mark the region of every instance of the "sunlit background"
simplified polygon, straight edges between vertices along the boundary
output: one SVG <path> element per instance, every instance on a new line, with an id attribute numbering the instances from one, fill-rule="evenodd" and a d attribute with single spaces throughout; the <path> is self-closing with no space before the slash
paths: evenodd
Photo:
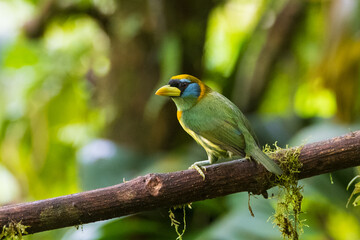
<path id="1" fill-rule="evenodd" d="M 59 196 L 119 183 L 147 173 L 183 170 L 196 161 L 205 159 L 205 152 L 182 130 L 177 121 L 174 104 L 167 99 L 153 95 L 156 89 L 167 82 L 171 76 L 186 72 L 199 77 L 210 86 L 233 100 L 249 118 L 262 144 L 278 142 L 279 146 L 293 146 L 329 138 L 360 129 L 360 2 L 356 0 L 227 0 L 212 1 L 118 0 L 65 0 L 0 0 L 0 204 L 10 204 Z M 183 239 L 231 240 L 236 239 L 280 239 L 280 234 L 269 218 L 274 211 L 275 200 L 265 200 L 260 196 L 251 198 L 255 219 L 248 212 L 247 193 L 239 193 L 225 197 L 194 203 L 193 209 L 187 211 L 187 231 Z M 360 239 L 360 210 L 354 206 L 345 207 L 350 192 L 346 192 L 346 185 L 358 173 L 355 168 L 332 173 L 333 184 L 328 174 L 301 181 L 304 187 L 303 218 L 307 220 L 302 239 Z M 176 232 L 170 225 L 167 208 L 146 213 L 98 223 L 37 234 L 24 239 L 176 239 Z"/>

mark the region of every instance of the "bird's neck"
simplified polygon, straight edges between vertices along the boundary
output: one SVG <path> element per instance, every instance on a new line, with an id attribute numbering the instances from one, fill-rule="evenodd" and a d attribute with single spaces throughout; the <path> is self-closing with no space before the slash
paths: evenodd
<path id="1" fill-rule="evenodd" d="M 173 97 L 172 99 L 177 107 L 177 110 L 180 111 L 185 111 L 193 107 L 197 102 L 197 98 L 195 97 L 188 97 L 184 98 L 178 97 Z"/>

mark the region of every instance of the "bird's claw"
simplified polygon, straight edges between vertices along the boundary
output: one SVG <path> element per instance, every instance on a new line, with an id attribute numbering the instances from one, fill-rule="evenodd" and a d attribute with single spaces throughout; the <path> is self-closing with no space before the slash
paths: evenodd
<path id="1" fill-rule="evenodd" d="M 247 154 L 246 153 L 245 158 L 246 160 L 251 161 L 252 161 L 251 155 Z"/>
<path id="2" fill-rule="evenodd" d="M 206 170 L 207 169 L 203 167 L 198 165 L 195 163 L 193 164 L 188 168 L 191 169 L 195 169 L 202 177 L 204 181 L 205 179 L 205 173 L 204 173 Z"/>

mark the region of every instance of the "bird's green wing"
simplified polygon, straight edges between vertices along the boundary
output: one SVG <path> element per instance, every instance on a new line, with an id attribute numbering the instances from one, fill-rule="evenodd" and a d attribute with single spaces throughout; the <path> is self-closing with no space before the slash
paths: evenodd
<path id="1" fill-rule="evenodd" d="M 245 156 L 244 148 L 245 150 L 245 140 L 243 135 L 240 130 L 235 127 L 237 126 L 225 121 L 220 122 L 213 122 L 213 126 L 216 126 L 212 129 L 207 129 L 195 131 L 194 132 L 223 149 L 224 150 L 229 151 L 239 156 Z"/>
<path id="2" fill-rule="evenodd" d="M 237 155 L 244 156 L 245 140 L 243 134 L 243 130 L 240 129 L 239 125 L 242 120 L 239 114 L 239 109 L 226 98 L 219 94 L 215 93 L 212 95 L 207 97 L 201 101 L 190 110 L 183 113 L 183 124 L 198 135 L 223 149 L 231 152 Z"/>

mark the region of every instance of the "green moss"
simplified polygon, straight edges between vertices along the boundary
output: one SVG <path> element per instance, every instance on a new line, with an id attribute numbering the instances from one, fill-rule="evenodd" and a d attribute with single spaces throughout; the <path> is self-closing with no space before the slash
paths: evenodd
<path id="1" fill-rule="evenodd" d="M 303 187 L 298 185 L 298 176 L 299 170 L 302 166 L 302 163 L 298 161 L 302 147 L 281 149 L 275 142 L 274 149 L 267 145 L 264 150 L 268 154 L 276 156 L 284 173 L 281 175 L 276 177 L 274 184 L 279 187 L 279 194 L 275 212 L 271 218 L 273 222 L 279 229 L 284 239 L 299 239 L 299 235 L 303 232 L 304 220 L 300 220 L 301 209 L 301 205 L 303 197 L 302 195 Z"/>
<path id="2" fill-rule="evenodd" d="M 19 240 L 23 239 L 23 234 L 27 234 L 26 230 L 29 226 L 22 225 L 20 220 L 20 222 L 19 223 L 11 222 L 10 223 L 8 226 L 4 226 L 0 235 L 0 239 L 13 240 Z"/>
<path id="3" fill-rule="evenodd" d="M 182 240 L 182 236 L 183 236 L 186 230 L 186 208 L 187 206 L 190 210 L 191 208 L 191 202 L 190 204 L 186 204 L 177 206 L 175 206 L 169 209 L 169 217 L 171 222 L 171 226 L 174 226 L 176 232 L 178 236 L 176 239 L 177 240 Z M 180 234 L 179 228 L 181 224 L 180 221 L 176 220 L 175 213 L 171 210 L 174 209 L 174 210 L 182 208 L 181 209 L 183 210 L 183 228 Z"/>

